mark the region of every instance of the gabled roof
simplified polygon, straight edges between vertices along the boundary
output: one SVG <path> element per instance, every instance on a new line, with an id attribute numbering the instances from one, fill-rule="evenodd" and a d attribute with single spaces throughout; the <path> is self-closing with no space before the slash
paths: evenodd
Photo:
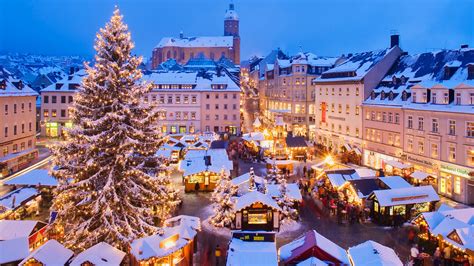
<path id="1" fill-rule="evenodd" d="M 440 199 L 438 195 L 434 189 L 431 185 L 426 185 L 428 186 L 424 186 L 401 188 L 395 189 L 377 190 L 372 193 L 370 197 L 374 196 L 382 207 L 401 205 L 431 202 L 439 201 Z"/>
<path id="2" fill-rule="evenodd" d="M 21 261 L 19 265 L 24 265 L 28 260 L 32 258 L 46 266 L 62 265 L 66 265 L 69 259 L 74 255 L 73 251 L 69 250 L 57 241 L 53 239 L 48 241 L 44 244 L 35 250 L 28 256 Z"/>
<path id="3" fill-rule="evenodd" d="M 370 240 L 348 249 L 348 253 L 352 263 L 352 265 L 357 266 L 371 265 L 372 266 L 400 266 L 404 265 L 393 249 L 390 248 L 371 240 Z"/>
<path id="4" fill-rule="evenodd" d="M 279 250 L 280 256 L 280 260 L 287 264 L 292 264 L 310 257 L 315 257 L 321 260 L 348 265 L 350 264 L 345 250 L 341 247 L 320 234 L 315 229 L 307 232 L 302 236 L 283 246 Z"/>
<path id="5" fill-rule="evenodd" d="M 294 136 L 288 135 L 286 138 L 286 143 L 288 147 L 293 148 L 304 147 L 308 147 L 308 146 L 304 138 L 305 137 L 299 136 Z"/>
<path id="6" fill-rule="evenodd" d="M 11 76 L 6 77 L 8 76 L 5 75 L 4 77 L 0 77 L 0 97 L 24 96 L 36 96 L 39 94 L 31 88 L 20 80 L 16 79 L 15 79 Z"/>
<path id="7" fill-rule="evenodd" d="M 376 180 L 376 179 L 371 178 L 371 179 L 350 180 L 348 182 L 354 189 L 358 195 L 357 196 L 361 199 L 363 199 L 370 195 L 373 191 L 381 189 Z"/>
<path id="8" fill-rule="evenodd" d="M 119 265 L 122 261 L 126 254 L 126 253 L 104 242 L 100 242 L 77 255 L 72 261 L 70 265 L 73 266 L 80 266 L 86 262 L 90 262 L 96 265 L 102 265 L 106 266 L 108 265 L 112 266 Z"/>
<path id="9" fill-rule="evenodd" d="M 233 47 L 233 36 L 215 36 L 211 37 L 185 37 L 181 38 L 167 37 L 162 38 L 161 40 L 155 48 L 170 47 Z"/>

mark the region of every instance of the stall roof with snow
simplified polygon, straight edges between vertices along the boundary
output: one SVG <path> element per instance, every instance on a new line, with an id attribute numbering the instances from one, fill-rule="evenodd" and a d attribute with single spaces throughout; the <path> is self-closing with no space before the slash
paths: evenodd
<path id="1" fill-rule="evenodd" d="M 341 247 L 320 234 L 315 229 L 307 232 L 302 236 L 295 240 L 279 248 L 280 260 L 286 264 L 294 264 L 302 261 L 308 258 L 313 257 L 317 258 L 320 260 L 337 264 L 344 264 L 348 265 L 349 261 L 345 250 Z"/>
<path id="2" fill-rule="evenodd" d="M 257 265 L 262 266 L 278 266 L 278 260 L 276 246 L 276 242 L 253 242 L 241 240 L 236 238 L 232 238 L 228 248 L 227 261 L 227 266 Z"/>
<path id="3" fill-rule="evenodd" d="M 104 242 L 101 242 L 97 244 L 80 253 L 75 257 L 73 259 L 70 265 L 73 266 L 80 266 L 87 262 L 89 262 L 95 265 L 102 265 L 106 266 L 120 265 L 126 254 L 126 253 Z"/>
<path id="4" fill-rule="evenodd" d="M 352 186 L 352 187 L 357 194 L 358 198 L 363 199 L 367 198 L 373 191 L 381 189 L 376 180 L 377 179 L 360 179 L 358 180 L 350 180 L 345 184 Z"/>
<path id="5" fill-rule="evenodd" d="M 11 210 L 14 210 L 23 204 L 27 201 L 35 197 L 40 194 L 36 188 L 27 187 L 23 187 L 25 188 L 20 188 L 9 193 L 5 195 L 0 198 L 0 213 Z"/>
<path id="6" fill-rule="evenodd" d="M 47 266 L 52 265 L 50 266 L 59 265 L 65 265 L 74 254 L 73 252 L 65 247 L 56 240 L 53 239 L 48 241 L 34 251 L 24 259 L 20 262 L 20 266 L 26 264 L 30 259 L 34 259 L 35 261 Z"/>
<path id="7" fill-rule="evenodd" d="M 369 197 L 371 198 L 374 197 L 378 202 L 380 206 L 384 207 L 402 205 L 422 203 L 433 202 L 439 201 L 440 199 L 438 195 L 432 186 L 428 185 L 429 186 L 425 186 L 402 188 L 394 189 L 378 190 L 374 191 Z"/>
<path id="8" fill-rule="evenodd" d="M 327 170 L 324 171 L 330 182 L 333 187 L 339 187 L 345 184 L 347 181 L 352 180 L 357 180 L 361 179 L 361 178 L 355 170 L 356 169 L 349 169 L 345 168 L 347 169 Z"/>
<path id="9" fill-rule="evenodd" d="M 348 254 L 353 266 L 364 266 L 368 265 L 375 266 L 400 266 L 404 265 L 393 249 L 390 248 L 371 240 L 370 240 L 348 249 Z"/>
<path id="10" fill-rule="evenodd" d="M 199 218 L 190 216 L 177 216 L 165 221 L 166 226 L 162 228 L 162 232 L 154 235 L 134 240 L 131 244 L 131 253 L 136 259 L 140 261 L 167 256 L 185 247 L 196 235 L 198 230 L 200 230 L 200 222 Z M 173 243 L 169 245 L 168 243 Z"/>
<path id="11" fill-rule="evenodd" d="M 301 192 L 297 184 L 295 183 L 288 183 L 287 186 L 287 193 L 290 199 L 300 202 L 302 201 L 302 197 Z M 280 185 L 278 184 L 268 184 L 267 187 L 268 194 L 272 197 L 276 198 L 280 196 L 281 194 L 280 189 Z"/>
<path id="12" fill-rule="evenodd" d="M 262 192 L 256 191 L 251 191 L 235 199 L 235 204 L 234 209 L 235 211 L 239 211 L 243 209 L 252 205 L 253 204 L 258 202 L 277 210 L 281 211 L 281 209 L 277 203 L 270 195 L 261 193 Z"/>
<path id="13" fill-rule="evenodd" d="M 35 169 L 5 182 L 4 184 L 8 185 L 27 186 L 38 186 L 36 185 L 45 186 L 51 186 L 53 187 L 58 185 L 58 181 L 48 173 L 48 170 L 44 169 Z"/>
<path id="14" fill-rule="evenodd" d="M 405 179 L 400 176 L 387 176 L 383 177 L 379 177 L 379 180 L 383 182 L 388 188 L 392 189 L 407 188 L 412 187 L 412 185 L 408 183 Z"/>
<path id="15" fill-rule="evenodd" d="M 303 261 L 296 264 L 296 266 L 328 266 L 329 264 L 323 261 L 322 261 L 315 257 L 311 257 Z"/>
<path id="16" fill-rule="evenodd" d="M 30 220 L 0 220 L 0 250 L 4 252 L 0 252 L 0 264 L 22 260 L 29 255 L 29 238 L 35 230 L 46 225 L 41 222 Z"/>
<path id="17" fill-rule="evenodd" d="M 416 170 L 415 172 L 414 170 L 414 172 L 410 174 L 410 178 L 411 177 L 420 181 L 422 181 L 429 177 L 433 176 L 432 175 L 425 172 Z"/>
<path id="18" fill-rule="evenodd" d="M 219 174 L 223 169 L 227 175 L 230 175 L 230 171 L 233 170 L 233 163 L 228 158 L 227 151 L 224 149 L 210 149 L 208 150 L 192 150 L 188 151 L 189 155 L 187 154 L 184 159 L 180 163 L 179 169 L 183 172 L 183 176 L 188 176 L 202 172 L 207 171 Z"/>

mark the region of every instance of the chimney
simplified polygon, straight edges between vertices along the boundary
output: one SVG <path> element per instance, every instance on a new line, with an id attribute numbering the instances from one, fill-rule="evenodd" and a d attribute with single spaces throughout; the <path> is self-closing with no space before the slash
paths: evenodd
<path id="1" fill-rule="evenodd" d="M 398 46 L 400 45 L 399 40 L 400 42 L 400 36 L 396 31 L 392 31 L 390 38 L 391 44 L 390 43 L 390 48 L 393 48 L 394 46 Z"/>
<path id="2" fill-rule="evenodd" d="M 469 45 L 467 44 L 462 44 L 461 47 L 461 49 L 465 49 L 469 48 Z"/>

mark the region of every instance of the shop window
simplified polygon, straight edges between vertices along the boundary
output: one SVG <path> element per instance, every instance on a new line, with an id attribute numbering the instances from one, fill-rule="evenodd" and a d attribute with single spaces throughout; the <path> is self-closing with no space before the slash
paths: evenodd
<path id="1" fill-rule="evenodd" d="M 459 195 L 460 193 L 461 195 L 461 178 L 456 176 L 455 178 L 454 176 L 454 193 Z"/>
<path id="2" fill-rule="evenodd" d="M 446 178 L 441 178 L 440 181 L 440 185 L 439 189 L 440 193 L 445 194 L 446 192 Z"/>
<path id="3" fill-rule="evenodd" d="M 469 149 L 467 152 L 467 164 L 471 166 L 474 166 L 474 149 Z"/>

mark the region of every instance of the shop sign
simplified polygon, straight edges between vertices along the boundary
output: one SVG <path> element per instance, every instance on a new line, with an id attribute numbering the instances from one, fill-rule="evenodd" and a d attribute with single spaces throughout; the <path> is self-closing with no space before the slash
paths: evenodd
<path id="1" fill-rule="evenodd" d="M 392 198 L 391 201 L 393 202 L 404 201 L 408 201 L 418 199 L 426 198 L 429 196 L 427 195 L 418 195 L 414 196 L 410 196 L 402 197 Z"/>
<path id="2" fill-rule="evenodd" d="M 466 178 L 470 178 L 472 176 L 472 172 L 466 169 L 464 169 L 452 166 L 441 164 L 440 168 L 441 170 L 442 171 L 451 174 L 459 176 Z"/>
<path id="3" fill-rule="evenodd" d="M 407 158 L 408 160 L 413 162 L 422 164 L 432 167 L 434 167 L 434 164 L 431 162 L 427 160 L 418 158 L 408 155 Z"/>
<path id="4" fill-rule="evenodd" d="M 336 120 L 345 121 L 346 119 L 342 117 L 330 116 L 328 116 L 328 118 Z"/>
<path id="5" fill-rule="evenodd" d="M 238 232 L 234 232 L 232 236 L 232 238 L 240 239 L 241 240 L 251 242 L 274 242 L 275 240 L 275 234 L 273 233 L 257 233 L 243 232 L 245 233 Z"/>

